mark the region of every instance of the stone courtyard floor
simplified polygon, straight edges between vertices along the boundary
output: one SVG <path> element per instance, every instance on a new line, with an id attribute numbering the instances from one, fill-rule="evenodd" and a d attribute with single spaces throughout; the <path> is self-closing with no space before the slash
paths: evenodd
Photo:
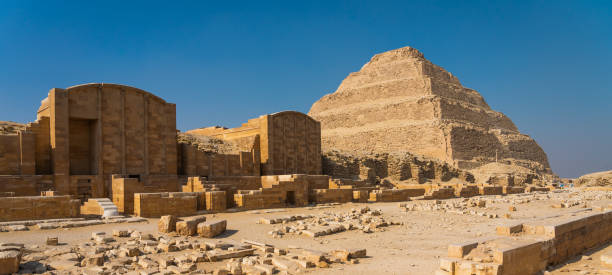
<path id="1" fill-rule="evenodd" d="M 575 190 L 558 192 L 518 194 L 505 196 L 485 196 L 435 201 L 418 200 L 400 203 L 350 203 L 338 205 L 247 211 L 206 215 L 208 220 L 227 219 L 227 231 L 213 240 L 234 243 L 246 240 L 269 244 L 275 247 L 289 250 L 301 248 L 327 252 L 336 249 L 366 248 L 368 257 L 359 259 L 358 263 L 335 263 L 326 268 L 302 268 L 300 272 L 323 274 L 433 274 L 439 267 L 439 257 L 446 257 L 448 244 L 463 242 L 474 238 L 494 235 L 496 226 L 512 222 L 524 222 L 577 211 L 600 211 L 612 204 L 612 192 Z M 103 224 L 77 228 L 4 232 L 0 234 L 0 243 L 21 243 L 27 250 L 43 255 L 44 251 L 66 247 L 76 247 L 90 241 L 93 232 L 106 232 L 106 236 L 113 236 L 113 230 L 129 230 L 152 235 L 158 240 L 157 219 L 148 219 L 148 223 L 129 223 Z M 378 228 L 367 234 L 360 230 L 349 230 L 318 237 L 309 237 L 302 234 L 269 234 L 297 223 L 297 221 L 284 224 L 260 224 L 258 220 L 297 215 L 312 215 L 314 219 L 331 214 L 348 213 L 366 206 L 381 213 L 380 217 L 397 224 Z M 610 246 L 604 246 L 589 253 L 595 256 L 581 258 L 550 270 L 551 274 L 609 274 L 599 263 L 599 255 L 610 250 Z M 229 260 L 215 262 L 202 262 L 197 264 L 197 270 L 210 272 L 219 267 L 225 267 Z M 173 237 L 188 242 L 205 242 L 211 240 L 195 236 L 191 237 Z M 60 245 L 46 247 L 47 237 L 58 237 Z M 129 238 L 115 238 L 116 246 L 127 245 Z M 167 253 L 175 257 L 187 253 L 192 254 L 191 250 Z"/>

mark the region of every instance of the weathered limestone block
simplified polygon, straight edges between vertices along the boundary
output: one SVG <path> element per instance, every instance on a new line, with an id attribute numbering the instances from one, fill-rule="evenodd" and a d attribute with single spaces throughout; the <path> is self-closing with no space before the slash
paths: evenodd
<path id="1" fill-rule="evenodd" d="M 523 228 L 523 224 L 514 224 L 512 225 L 501 225 L 496 227 L 496 229 L 497 235 L 510 236 L 513 234 L 516 234 L 522 232 Z"/>
<path id="2" fill-rule="evenodd" d="M 245 249 L 243 250 L 232 251 L 220 250 L 216 250 L 208 251 L 207 254 L 210 260 L 214 262 L 232 258 L 239 258 L 253 255 L 255 250 L 256 249 Z"/>
<path id="3" fill-rule="evenodd" d="M 177 218 L 175 216 L 171 215 L 165 215 L 167 216 L 163 216 L 159 219 L 158 226 L 158 231 L 164 233 L 169 233 L 175 231 L 176 229 Z"/>
<path id="4" fill-rule="evenodd" d="M 219 235 L 224 232 L 225 232 L 227 224 L 227 220 L 220 220 L 222 221 L 210 222 L 203 222 L 198 224 L 197 227 L 197 231 L 198 235 L 203 236 L 201 237 L 211 238 Z"/>
<path id="5" fill-rule="evenodd" d="M 11 274 L 15 273 L 19 270 L 19 266 L 21 259 L 22 253 L 23 252 L 14 250 L 10 250 L 8 251 L 4 251 L 0 252 L 0 274 Z"/>
<path id="6" fill-rule="evenodd" d="M 456 244 L 452 244 L 448 246 L 448 256 L 450 257 L 459 258 L 463 258 L 463 256 L 467 255 L 470 251 L 478 246 L 478 242 L 469 241 L 469 242 L 462 243 Z"/>
<path id="7" fill-rule="evenodd" d="M 178 234 L 187 236 L 191 236 L 196 234 L 197 232 L 197 225 L 202 222 L 206 222 L 206 217 L 204 216 L 195 216 L 193 217 L 189 217 L 177 222 L 176 225 L 176 230 Z"/>
<path id="8" fill-rule="evenodd" d="M 88 256 L 83 259 L 81 263 L 81 266 L 102 266 L 104 263 L 104 254 L 97 254 L 89 256 Z"/>

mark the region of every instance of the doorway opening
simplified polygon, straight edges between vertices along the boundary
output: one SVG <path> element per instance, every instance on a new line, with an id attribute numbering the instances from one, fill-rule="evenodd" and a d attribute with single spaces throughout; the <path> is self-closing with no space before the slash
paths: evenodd
<path id="1" fill-rule="evenodd" d="M 295 205 L 295 191 L 287 191 L 286 196 L 286 204 L 289 205 Z"/>

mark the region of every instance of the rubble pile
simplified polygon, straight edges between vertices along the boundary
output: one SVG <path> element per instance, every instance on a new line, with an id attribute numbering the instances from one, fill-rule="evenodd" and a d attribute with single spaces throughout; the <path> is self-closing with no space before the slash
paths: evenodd
<path id="1" fill-rule="evenodd" d="M 274 238 L 280 238 L 286 234 L 290 234 L 301 235 L 313 238 L 333 234 L 350 230 L 358 230 L 364 233 L 372 233 L 378 231 L 382 231 L 384 227 L 401 224 L 402 223 L 386 220 L 382 215 L 382 211 L 378 209 L 373 210 L 366 206 L 358 209 L 353 207 L 350 212 L 340 213 L 325 212 L 320 215 L 299 215 L 276 218 L 264 218 L 257 222 L 263 224 L 282 224 L 267 233 Z"/>
<path id="2" fill-rule="evenodd" d="M 156 236 L 132 230 L 114 230 L 111 237 L 104 232 L 93 232 L 89 241 L 79 245 L 67 246 L 57 246 L 57 241 L 50 245 L 33 245 L 26 247 L 22 244 L 0 244 L 1 274 L 17 273 L 38 274 L 42 273 L 53 274 L 156 274 L 200 274 L 204 273 L 223 274 L 273 274 L 283 270 L 293 274 L 309 268 L 324 268 L 336 263 L 346 263 L 357 264 L 359 258 L 366 257 L 366 249 L 340 249 L 324 252 L 294 247 L 290 249 L 279 248 L 272 245 L 246 240 L 239 242 L 228 240 L 207 240 L 202 238 L 174 235 L 160 235 Z M 216 263 L 223 262 L 225 266 Z"/>
<path id="3" fill-rule="evenodd" d="M 0 232 L 20 231 L 37 230 L 47 230 L 61 228 L 65 229 L 68 228 L 73 228 L 105 224 L 128 223 L 148 222 L 147 219 L 138 217 L 129 217 L 117 216 L 103 219 L 68 218 L 64 219 L 33 220 L 18 221 L 4 222 L 0 222 Z"/>

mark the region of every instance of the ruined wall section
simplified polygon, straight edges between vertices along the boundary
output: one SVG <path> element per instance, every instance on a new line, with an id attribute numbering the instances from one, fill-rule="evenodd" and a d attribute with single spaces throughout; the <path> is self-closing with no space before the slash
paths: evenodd
<path id="1" fill-rule="evenodd" d="M 469 172 L 464 170 L 458 169 L 447 163 L 416 156 L 409 153 L 380 153 L 362 154 L 358 156 L 352 153 L 348 153 L 339 151 L 326 152 L 323 156 L 323 173 L 334 178 L 365 180 L 368 184 L 381 184 L 388 183 L 397 186 L 407 183 L 412 184 L 421 184 L 429 182 L 447 182 L 453 180 L 459 180 L 463 182 L 474 182 L 476 178 Z"/>
<path id="2" fill-rule="evenodd" d="M 246 137 L 238 139 L 240 141 L 239 148 L 246 150 L 241 152 L 237 147 L 235 151 L 229 152 L 223 150 L 222 153 L 215 150 L 211 150 L 210 144 L 200 144 L 196 140 L 180 139 L 178 144 L 179 174 L 192 177 L 195 176 L 202 176 L 210 178 L 224 176 L 260 176 L 259 145 L 259 136 Z"/>
<path id="3" fill-rule="evenodd" d="M 321 139 L 320 123 L 308 116 L 298 112 L 286 111 L 254 118 L 249 120 L 240 127 L 231 129 L 216 127 L 201 128 L 187 131 L 186 134 L 206 135 L 232 143 L 241 150 L 253 148 L 254 141 L 260 153 L 253 159 L 253 163 L 261 163 L 260 174 L 265 175 L 302 174 L 321 174 Z"/>

